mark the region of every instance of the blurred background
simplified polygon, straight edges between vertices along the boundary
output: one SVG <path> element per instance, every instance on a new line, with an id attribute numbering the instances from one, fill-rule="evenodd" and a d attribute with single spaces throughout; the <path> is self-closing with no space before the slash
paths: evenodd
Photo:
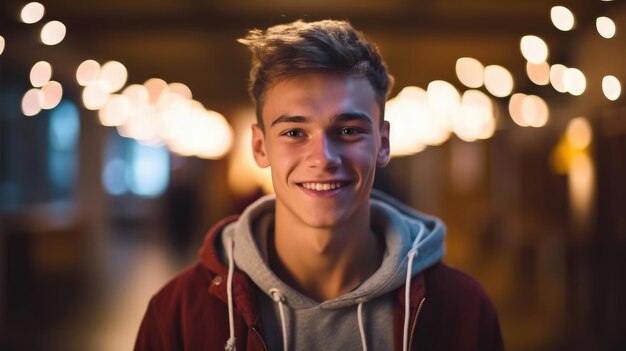
<path id="1" fill-rule="evenodd" d="M 222 216 L 240 211 L 246 204 L 271 189 L 267 172 L 255 168 L 247 143 L 254 112 L 246 91 L 250 55 L 236 40 L 249 30 L 300 19 L 347 19 L 378 44 L 396 82 L 385 111 L 392 124 L 392 162 L 379 173 L 375 185 L 419 209 L 440 216 L 448 225 L 446 262 L 474 275 L 489 293 L 498 309 L 507 350 L 626 350 L 626 302 L 626 205 L 626 109 L 620 86 L 626 79 L 626 7 L 622 1 L 580 0 L 474 0 L 346 0 L 340 1 L 240 0 L 28 1 L 3 0 L 0 6 L 0 350 L 130 350 L 150 296 L 176 272 L 194 261 L 205 231 Z"/>

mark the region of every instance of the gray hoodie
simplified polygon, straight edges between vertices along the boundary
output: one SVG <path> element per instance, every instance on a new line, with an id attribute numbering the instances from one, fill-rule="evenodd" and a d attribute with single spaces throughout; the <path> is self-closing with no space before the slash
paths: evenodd
<path id="1" fill-rule="evenodd" d="M 263 197 L 247 208 L 237 222 L 232 223 L 223 230 L 222 242 L 226 261 L 232 258 L 237 268 L 246 273 L 264 294 L 260 295 L 259 301 L 266 341 L 270 350 L 359 350 L 363 349 L 384 350 L 393 348 L 392 291 L 404 286 L 405 282 L 442 258 L 445 227 L 439 219 L 417 212 L 385 194 L 373 190 L 371 198 L 371 230 L 384 238 L 385 248 L 382 263 L 378 270 L 357 288 L 347 294 L 320 303 L 302 294 L 284 283 L 270 269 L 267 258 L 267 239 L 273 232 L 274 206 L 275 200 L 273 196 Z M 234 257 L 226 257 L 231 250 Z"/>

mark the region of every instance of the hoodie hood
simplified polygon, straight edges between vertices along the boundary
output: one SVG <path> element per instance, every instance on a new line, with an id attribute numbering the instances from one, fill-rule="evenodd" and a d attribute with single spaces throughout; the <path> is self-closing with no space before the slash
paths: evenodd
<path id="1" fill-rule="evenodd" d="M 445 227 L 439 219 L 419 212 L 405 205 L 385 194 L 374 190 L 371 196 L 371 229 L 382 238 L 385 244 L 385 250 L 381 265 L 374 274 L 353 291 L 328 301 L 318 302 L 302 294 L 281 281 L 269 268 L 264 253 L 268 235 L 272 235 L 273 229 L 275 197 L 271 195 L 263 197 L 247 208 L 236 222 L 231 223 L 224 228 L 222 235 L 222 263 L 233 259 L 236 267 L 247 274 L 260 289 L 271 298 L 276 298 L 271 292 L 280 291 L 283 303 L 293 309 L 303 309 L 317 307 L 324 309 L 333 309 L 356 305 L 375 298 L 397 289 L 405 284 L 405 280 L 410 261 L 410 275 L 415 276 L 442 258 L 444 250 Z M 415 251 L 414 258 L 409 259 L 409 253 Z M 233 257 L 227 257 L 232 250 Z M 215 245 L 215 243 L 205 243 L 205 245 Z M 203 252 L 211 251 L 204 248 Z"/>

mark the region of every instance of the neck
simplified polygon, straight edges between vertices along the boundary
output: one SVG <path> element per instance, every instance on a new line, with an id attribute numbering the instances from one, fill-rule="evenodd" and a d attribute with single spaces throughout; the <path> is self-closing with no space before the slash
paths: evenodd
<path id="1" fill-rule="evenodd" d="M 275 273 L 290 286 L 317 301 L 329 300 L 352 291 L 373 274 L 378 268 L 382 259 L 383 246 L 374 233 L 370 229 L 370 210 L 368 204 L 349 220 L 335 227 L 329 228 L 318 228 L 309 226 L 282 212 L 286 210 L 277 204 L 274 241 L 269 250 L 274 250 L 270 264 Z"/>

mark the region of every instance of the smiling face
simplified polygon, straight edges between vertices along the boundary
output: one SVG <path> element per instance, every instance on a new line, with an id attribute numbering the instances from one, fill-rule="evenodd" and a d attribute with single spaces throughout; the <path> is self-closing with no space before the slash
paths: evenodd
<path id="1" fill-rule="evenodd" d="M 276 220 L 291 225 L 305 225 L 318 228 L 333 228 L 356 221 L 369 219 L 369 199 L 376 168 L 385 166 L 389 160 L 389 126 L 387 122 L 381 123 L 381 109 L 370 83 L 364 78 L 324 73 L 310 73 L 277 82 L 266 92 L 262 109 L 264 129 L 257 125 L 253 126 L 253 151 L 256 162 L 261 167 L 271 167 L 272 178 L 276 196 Z"/>

